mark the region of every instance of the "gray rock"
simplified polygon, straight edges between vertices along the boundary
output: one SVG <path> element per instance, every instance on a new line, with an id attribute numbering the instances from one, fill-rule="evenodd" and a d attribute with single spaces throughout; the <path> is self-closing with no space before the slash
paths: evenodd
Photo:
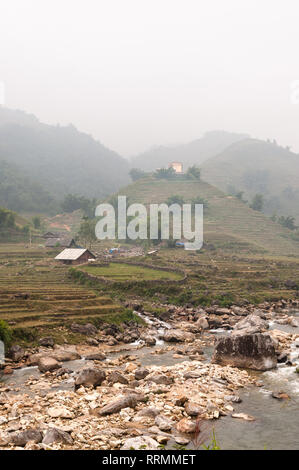
<path id="1" fill-rule="evenodd" d="M 56 428 L 52 428 L 48 429 L 42 441 L 43 445 L 44 444 L 50 445 L 49 444 L 60 442 L 58 443 L 72 444 L 73 440 L 69 433 L 63 431 Z"/>
<path id="2" fill-rule="evenodd" d="M 165 333 L 163 337 L 164 341 L 169 342 L 178 342 L 193 341 L 195 338 L 194 334 L 188 332 L 175 329 L 170 329 L 165 332 Z"/>
<path id="3" fill-rule="evenodd" d="M 38 367 L 40 371 L 44 373 L 45 372 L 53 371 L 60 368 L 60 365 L 58 361 L 52 357 L 40 357 L 38 361 Z"/>
<path id="4" fill-rule="evenodd" d="M 152 336 L 147 336 L 142 339 L 144 340 L 146 345 L 149 346 L 154 346 L 156 343 L 156 339 Z"/>
<path id="5" fill-rule="evenodd" d="M 264 371 L 275 368 L 277 365 L 277 359 L 274 346 L 270 336 L 259 333 L 255 334 L 233 335 L 219 338 L 216 344 L 214 353 L 211 361 L 219 364 Z"/>
<path id="6" fill-rule="evenodd" d="M 201 377 L 202 375 L 202 373 L 200 371 L 194 370 L 193 371 L 189 371 L 185 373 L 184 372 L 184 377 L 186 380 L 191 379 L 197 379 Z"/>
<path id="7" fill-rule="evenodd" d="M 138 436 L 140 437 L 131 438 L 127 439 L 124 443 L 121 449 L 122 450 L 158 450 L 160 444 L 152 438 L 148 436 Z"/>
<path id="8" fill-rule="evenodd" d="M 25 355 L 25 352 L 23 348 L 22 349 L 19 345 L 15 345 L 11 347 L 9 351 L 9 357 L 15 362 L 17 362 L 23 359 Z"/>
<path id="9" fill-rule="evenodd" d="M 86 343 L 90 345 L 91 346 L 97 346 L 99 345 L 99 341 L 97 339 L 93 338 L 87 338 L 86 341 Z"/>
<path id="10" fill-rule="evenodd" d="M 200 329 L 205 330 L 209 328 L 209 324 L 206 317 L 203 317 L 199 318 L 196 322 L 196 324 Z"/>
<path id="11" fill-rule="evenodd" d="M 215 308 L 214 313 L 217 315 L 229 315 L 231 314 L 231 310 L 227 308 Z"/>
<path id="12" fill-rule="evenodd" d="M 108 376 L 108 381 L 113 384 L 115 383 L 119 383 L 127 385 L 129 383 L 128 381 L 120 372 L 116 371 L 112 371 Z"/>
<path id="13" fill-rule="evenodd" d="M 23 447 L 30 441 L 37 443 L 41 442 L 43 438 L 43 435 L 41 431 L 37 429 L 29 429 L 22 431 L 13 433 L 9 435 L 9 442 L 14 445 L 16 446 Z"/>
<path id="14" fill-rule="evenodd" d="M 161 411 L 153 407 L 147 407 L 149 408 L 145 408 L 139 411 L 136 416 L 139 417 L 143 417 L 154 418 L 159 415 L 160 412 Z"/>
<path id="15" fill-rule="evenodd" d="M 204 412 L 204 409 L 195 403 L 190 402 L 188 401 L 185 405 L 185 410 L 186 412 L 189 416 L 196 417 Z"/>
<path id="16" fill-rule="evenodd" d="M 110 415 L 116 413 L 117 413 L 122 410 L 121 409 L 130 407 L 131 408 L 135 408 L 138 402 L 137 396 L 135 395 L 127 395 L 113 402 L 108 404 L 102 408 L 99 412 L 99 415 L 102 416 Z"/>
<path id="17" fill-rule="evenodd" d="M 97 328 L 92 324 L 88 323 L 84 325 L 80 324 L 73 323 L 70 328 L 72 332 L 78 333 L 89 336 L 93 336 L 93 335 L 97 334 Z"/>
<path id="18" fill-rule="evenodd" d="M 63 362 L 71 361 L 80 359 L 82 357 L 77 352 L 73 350 L 57 349 L 55 351 L 51 352 L 51 357 L 52 357 L 58 361 Z"/>
<path id="19" fill-rule="evenodd" d="M 235 403 L 241 403 L 242 401 L 242 400 L 239 396 L 235 395 L 228 395 L 224 396 L 224 398 L 227 402 L 228 401 Z"/>
<path id="20" fill-rule="evenodd" d="M 70 374 L 73 372 L 71 369 L 65 368 L 61 368 L 56 371 L 56 376 L 59 377 L 64 375 L 67 374 L 69 375 Z"/>
<path id="21" fill-rule="evenodd" d="M 95 387 L 101 385 L 102 383 L 106 378 L 106 373 L 103 371 L 99 369 L 95 368 L 86 368 L 82 370 L 78 373 L 78 374 L 75 381 L 75 389 L 76 389 L 82 385 L 85 386 L 91 386 Z"/>
<path id="22" fill-rule="evenodd" d="M 146 380 L 149 382 L 153 382 L 159 385 L 171 385 L 174 381 L 175 380 L 171 377 L 167 376 L 163 374 L 155 374 L 147 377 Z"/>
<path id="23" fill-rule="evenodd" d="M 173 425 L 173 424 L 172 420 L 162 415 L 158 415 L 155 419 L 155 423 L 161 431 L 169 431 L 172 429 Z"/>
<path id="24" fill-rule="evenodd" d="M 93 360 L 102 361 L 106 359 L 106 355 L 105 354 L 101 352 L 96 352 L 98 353 L 91 354 L 85 357 L 86 360 Z"/>
<path id="25" fill-rule="evenodd" d="M 288 359 L 288 353 L 286 352 L 281 352 L 277 357 L 277 362 L 280 363 L 286 363 Z"/>
<path id="26" fill-rule="evenodd" d="M 251 334 L 260 333 L 266 331 L 269 327 L 268 322 L 262 319 L 260 316 L 256 315 L 250 315 L 241 320 L 235 325 L 232 333 L 233 335 L 240 334 Z"/>
<path id="27" fill-rule="evenodd" d="M 141 380 L 148 376 L 150 372 L 149 371 L 148 369 L 144 368 L 140 368 L 135 370 L 135 379 L 137 380 Z"/>
<path id="28" fill-rule="evenodd" d="M 41 346 L 48 347 L 53 347 L 54 345 L 54 339 L 51 337 L 42 337 L 44 338 L 40 338 L 39 343 Z"/>

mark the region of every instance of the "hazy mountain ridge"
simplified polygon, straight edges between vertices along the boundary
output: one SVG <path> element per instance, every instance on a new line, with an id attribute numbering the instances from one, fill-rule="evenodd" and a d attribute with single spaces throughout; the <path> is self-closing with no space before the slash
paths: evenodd
<path id="1" fill-rule="evenodd" d="M 244 191 L 246 197 L 250 199 L 257 193 L 263 194 L 265 198 L 265 209 L 266 213 L 271 214 L 275 213 L 295 216 L 299 221 L 299 155 L 291 152 L 289 148 L 284 148 L 278 145 L 274 142 L 264 141 L 256 139 L 245 139 L 245 140 L 235 143 L 216 156 L 211 158 L 202 164 L 202 178 L 212 184 L 224 191 L 228 192 L 233 188 L 239 191 Z"/>
<path id="2" fill-rule="evenodd" d="M 39 184 L 55 198 L 61 198 L 67 193 L 75 193 L 87 196 L 100 198 L 116 190 L 129 181 L 128 173 L 129 167 L 128 162 L 115 152 L 110 150 L 88 135 L 80 132 L 72 125 L 66 127 L 58 126 L 52 126 L 40 123 L 35 117 L 19 111 L 12 111 L 5 108 L 0 108 L 0 159 L 16 166 L 19 173 Z"/>
<path id="3" fill-rule="evenodd" d="M 235 142 L 242 140 L 250 136 L 246 134 L 240 134 L 223 131 L 212 131 L 207 133 L 201 138 L 188 143 L 174 146 L 162 146 L 153 148 L 132 158 L 130 162 L 132 167 L 134 167 L 149 171 L 154 170 L 157 168 L 167 166 L 170 161 L 179 161 L 183 163 L 185 169 L 190 166 L 194 165 L 201 165 L 204 161 L 213 156 L 216 155 Z"/>

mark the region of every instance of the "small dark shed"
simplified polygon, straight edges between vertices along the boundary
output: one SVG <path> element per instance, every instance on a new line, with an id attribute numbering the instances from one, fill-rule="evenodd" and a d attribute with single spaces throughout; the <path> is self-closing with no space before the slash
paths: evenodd
<path id="1" fill-rule="evenodd" d="M 48 238 L 45 244 L 46 247 L 49 248 L 61 247 L 64 248 L 75 248 L 78 246 L 77 245 L 74 239 L 70 237 L 62 237 L 58 238 Z"/>

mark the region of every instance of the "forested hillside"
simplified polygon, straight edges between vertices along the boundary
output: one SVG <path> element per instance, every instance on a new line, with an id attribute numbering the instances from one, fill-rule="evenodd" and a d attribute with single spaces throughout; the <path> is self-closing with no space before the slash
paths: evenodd
<path id="1" fill-rule="evenodd" d="M 68 193 L 78 194 L 88 197 L 100 198 L 116 190 L 129 181 L 128 172 L 129 166 L 126 160 L 114 152 L 108 149 L 88 135 L 80 132 L 72 125 L 66 127 L 45 125 L 41 123 L 34 117 L 18 111 L 14 112 L 0 107 L 0 161 L 5 162 L 5 173 L 2 174 L 1 183 L 5 190 L 1 192 L 0 203 L 16 210 L 44 210 L 45 202 L 51 204 L 51 198 L 59 201 Z M 16 191 L 18 184 L 16 180 L 20 181 L 20 188 Z M 47 192 L 52 196 L 48 199 Z M 20 198 L 22 194 L 26 196 Z"/>

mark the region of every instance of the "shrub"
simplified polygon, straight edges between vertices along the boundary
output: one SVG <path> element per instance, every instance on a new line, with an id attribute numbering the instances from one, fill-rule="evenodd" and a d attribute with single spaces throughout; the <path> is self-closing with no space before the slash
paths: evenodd
<path id="1" fill-rule="evenodd" d="M 136 168 L 132 168 L 129 173 L 132 180 L 132 181 L 136 181 L 143 178 L 147 176 L 147 173 L 144 171 L 140 169 Z"/>
<path id="2" fill-rule="evenodd" d="M 250 208 L 254 209 L 253 210 L 261 212 L 263 210 L 264 204 L 264 198 L 262 194 L 256 194 L 253 199 L 251 205 L 250 203 Z"/>
<path id="3" fill-rule="evenodd" d="M 3 320 L 0 320 L 0 339 L 4 344 L 6 348 L 10 346 L 12 339 L 12 332 L 10 328 L 7 323 Z"/>
<path id="4" fill-rule="evenodd" d="M 187 178 L 190 179 L 198 180 L 199 181 L 201 177 L 201 172 L 200 168 L 195 165 L 194 165 L 190 167 L 189 167 L 186 174 Z"/>

